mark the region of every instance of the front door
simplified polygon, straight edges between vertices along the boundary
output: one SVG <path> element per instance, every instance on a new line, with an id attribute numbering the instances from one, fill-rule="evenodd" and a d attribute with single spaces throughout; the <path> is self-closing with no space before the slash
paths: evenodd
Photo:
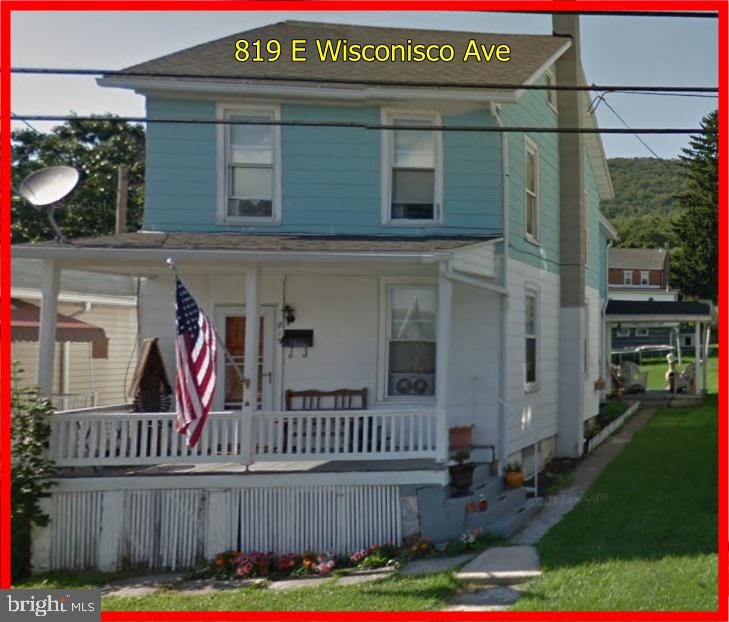
<path id="1" fill-rule="evenodd" d="M 246 315 L 244 307 L 219 307 L 216 314 L 217 324 L 230 357 L 220 351 L 218 358 L 219 381 L 216 402 L 218 410 L 241 410 L 245 390 L 240 379 L 243 374 L 244 367 Z M 273 338 L 273 308 L 263 307 L 259 318 L 258 383 L 257 410 L 272 410 L 273 384 L 272 362 Z"/>

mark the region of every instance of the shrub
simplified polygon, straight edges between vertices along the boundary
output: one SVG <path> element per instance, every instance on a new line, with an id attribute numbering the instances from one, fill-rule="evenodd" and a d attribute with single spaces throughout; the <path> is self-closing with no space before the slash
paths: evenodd
<path id="1" fill-rule="evenodd" d="M 46 526 L 51 518 L 41 510 L 40 499 L 49 496 L 48 491 L 54 483 L 48 479 L 56 473 L 55 464 L 46 456 L 51 429 L 47 419 L 53 412 L 53 407 L 48 400 L 41 398 L 36 388 L 20 388 L 18 383 L 23 370 L 14 361 L 11 372 L 11 450 L 12 454 L 11 483 L 12 574 L 14 580 L 27 576 L 31 571 L 31 536 L 33 526 Z"/>

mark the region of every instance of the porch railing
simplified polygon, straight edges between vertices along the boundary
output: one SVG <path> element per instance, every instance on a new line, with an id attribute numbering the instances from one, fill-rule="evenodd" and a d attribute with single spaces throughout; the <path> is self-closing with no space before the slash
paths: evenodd
<path id="1" fill-rule="evenodd" d="M 431 411 L 373 411 L 356 411 L 261 412 L 253 415 L 253 435 L 246 439 L 241 436 L 242 414 L 235 412 L 211 413 L 199 442 L 195 447 L 188 447 L 183 436 L 175 432 L 175 413 L 68 412 L 51 416 L 50 455 L 59 466 L 94 466 L 216 463 L 241 462 L 243 443 L 252 443 L 253 461 L 360 460 L 377 460 L 411 458 L 431 458 L 436 456 L 436 432 L 435 413 Z"/>

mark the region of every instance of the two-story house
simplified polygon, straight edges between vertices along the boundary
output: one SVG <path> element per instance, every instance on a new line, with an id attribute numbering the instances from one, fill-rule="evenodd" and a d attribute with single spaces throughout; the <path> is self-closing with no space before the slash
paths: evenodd
<path id="1" fill-rule="evenodd" d="M 457 535 L 470 526 L 507 534 L 525 514 L 525 491 L 504 491 L 499 475 L 508 461 L 519 460 L 530 475 L 552 456 L 580 456 L 585 420 L 597 415 L 600 395 L 595 381 L 605 376 L 604 333 L 608 239 L 614 234 L 599 212 L 599 202 L 613 194 L 599 133 L 557 133 L 550 129 L 596 126 L 585 91 L 527 88 L 531 85 L 583 84 L 578 16 L 556 15 L 553 35 L 488 34 L 284 21 L 154 59 L 100 80 L 103 87 L 132 89 L 146 98 L 148 118 L 144 225 L 141 231 L 106 237 L 15 247 L 15 254 L 44 259 L 43 306 L 54 309 L 60 270 L 75 268 L 140 276 L 139 338 L 158 337 L 168 370 L 175 370 L 175 287 L 166 259 L 171 257 L 193 296 L 212 318 L 232 360 L 220 355 L 215 407 L 199 444 L 190 449 L 174 431 L 174 413 L 83 412 L 54 418 L 52 453 L 62 468 L 95 467 L 82 477 L 61 477 L 48 504 L 53 520 L 36 549 L 37 568 L 116 567 L 126 563 L 181 567 L 226 549 L 346 551 L 419 533 L 438 539 Z M 394 63 L 292 62 L 290 52 L 293 39 L 392 45 L 412 40 L 464 48 L 470 39 L 510 44 L 509 63 Z M 453 498 L 449 486 L 449 429 L 472 425 L 472 457 L 478 464 L 471 496 Z M 237 40 L 279 41 L 282 55 L 274 62 L 234 62 Z M 52 326 L 41 346 L 39 381 L 46 388 L 54 369 Z M 467 514 L 468 504 L 483 496 L 491 501 L 487 512 Z M 63 537 L 84 546 L 61 546 Z"/>

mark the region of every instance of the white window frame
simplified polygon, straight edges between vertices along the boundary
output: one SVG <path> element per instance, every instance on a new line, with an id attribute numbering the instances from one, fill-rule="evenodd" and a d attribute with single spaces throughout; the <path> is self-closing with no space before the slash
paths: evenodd
<path id="1" fill-rule="evenodd" d="M 381 221 L 382 225 L 399 226 L 414 226 L 418 227 L 438 225 L 443 223 L 443 145 L 442 131 L 435 131 L 435 143 L 434 198 L 433 219 L 391 219 L 392 168 L 394 163 L 394 130 L 382 130 L 381 135 Z M 416 121 L 430 121 L 436 126 L 443 125 L 440 113 L 433 111 L 419 111 L 381 108 L 381 124 L 386 125 L 393 125 L 396 118 L 400 118 Z"/>
<path id="2" fill-rule="evenodd" d="M 540 216 L 541 208 L 540 175 L 540 158 L 539 147 L 537 143 L 526 135 L 524 135 L 523 179 L 524 197 L 524 231 L 525 239 L 536 245 L 540 245 L 541 220 Z M 534 153 L 535 165 L 535 185 L 536 193 L 532 193 L 527 189 L 526 176 L 526 165 L 529 152 Z M 534 231 L 536 235 L 532 234 L 527 231 L 527 214 L 528 206 L 527 195 L 534 194 L 536 208 L 534 216 Z"/>
<path id="3" fill-rule="evenodd" d="M 226 124 L 219 124 L 217 128 L 218 158 L 218 224 L 247 225 L 277 225 L 281 224 L 282 205 L 281 128 L 277 125 L 272 127 L 273 134 L 272 155 L 272 176 L 273 180 L 272 197 L 272 217 L 237 217 L 228 215 L 228 194 L 230 186 L 228 157 L 229 153 L 229 132 L 230 126 Z M 281 105 L 268 103 L 254 104 L 238 104 L 218 103 L 217 108 L 217 119 L 224 120 L 236 115 L 257 114 L 267 114 L 272 116 L 272 120 L 277 121 L 281 118 Z"/>
<path id="4" fill-rule="evenodd" d="M 540 299 L 538 287 L 528 285 L 524 291 L 524 310 L 523 317 L 524 339 L 523 345 L 524 359 L 523 371 L 524 387 L 525 394 L 538 391 L 540 378 L 540 332 L 539 309 Z M 527 382 L 527 375 L 526 345 L 527 338 L 535 338 L 535 378 L 533 382 Z M 533 297 L 534 301 L 534 335 L 531 337 L 526 334 L 526 301 L 528 297 Z"/>
<path id="5" fill-rule="evenodd" d="M 648 271 L 641 271 L 640 273 L 641 277 L 640 276 L 641 283 L 640 281 L 641 286 L 650 286 L 650 272 Z M 645 283 L 643 282 L 644 280 L 645 278 Z"/>
<path id="6" fill-rule="evenodd" d="M 629 328 L 617 328 L 616 332 L 616 336 L 622 338 L 630 337 L 631 335 L 631 329 Z"/>
<path id="7" fill-rule="evenodd" d="M 558 91 L 550 89 L 546 91 L 546 100 L 549 107 L 553 112 L 558 113 L 557 95 Z M 550 68 L 545 71 L 545 79 L 549 87 L 550 83 L 550 79 L 552 86 L 556 85 L 556 74 L 554 70 Z"/>
<path id="8" fill-rule="evenodd" d="M 636 328 L 635 331 L 635 336 L 638 337 L 647 337 L 651 334 L 649 328 Z"/>
<path id="9" fill-rule="evenodd" d="M 436 301 L 436 314 L 438 303 L 438 280 L 430 277 L 387 277 L 379 279 L 379 327 L 378 350 L 378 376 L 377 399 L 378 403 L 411 403 L 435 405 L 436 401 L 436 394 L 425 396 L 412 395 L 408 396 L 388 396 L 389 354 L 388 348 L 390 324 L 390 290 L 394 287 L 430 287 L 435 291 Z M 437 324 L 436 326 L 436 354 L 437 350 Z"/>
<path id="10" fill-rule="evenodd" d="M 623 270 L 623 285 L 626 286 L 633 286 L 633 271 L 631 270 Z"/>

